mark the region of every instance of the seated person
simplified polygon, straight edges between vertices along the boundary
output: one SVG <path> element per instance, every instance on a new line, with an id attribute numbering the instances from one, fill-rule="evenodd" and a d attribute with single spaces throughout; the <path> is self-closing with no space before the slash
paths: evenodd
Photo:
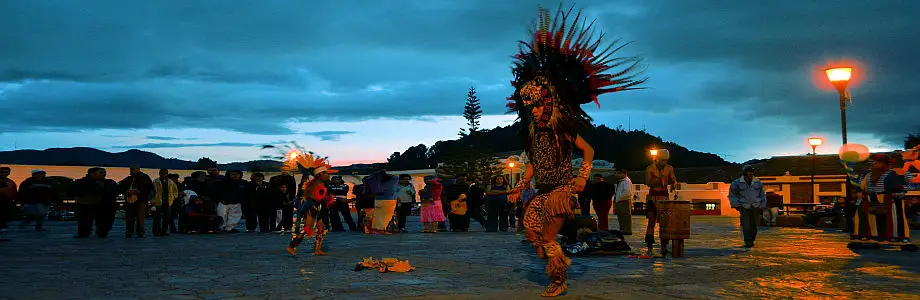
<path id="1" fill-rule="evenodd" d="M 222 217 L 216 215 L 205 213 L 206 209 L 203 201 L 200 197 L 192 196 L 189 203 L 186 206 L 187 229 L 191 232 L 199 232 L 203 233 L 212 232 L 216 232 L 223 221 Z"/>
<path id="2" fill-rule="evenodd" d="M 835 220 L 843 215 L 843 209 L 845 204 L 843 196 L 841 197 L 829 208 L 825 206 L 821 207 L 822 206 L 817 207 L 815 212 L 809 213 L 803 216 L 805 224 L 810 227 L 814 227 L 822 218 L 829 217 L 834 217 Z"/>

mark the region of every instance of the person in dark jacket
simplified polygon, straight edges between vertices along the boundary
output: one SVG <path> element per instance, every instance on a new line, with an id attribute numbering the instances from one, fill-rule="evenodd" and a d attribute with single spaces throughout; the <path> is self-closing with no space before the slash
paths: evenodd
<path id="1" fill-rule="evenodd" d="M 117 208 L 116 199 L 119 191 L 118 184 L 113 180 L 106 178 L 106 169 L 96 167 L 88 169 L 87 175 L 83 178 L 77 180 L 70 186 L 69 193 L 75 200 L 74 210 L 78 228 L 75 238 L 88 238 L 93 228 L 95 222 L 96 233 L 96 237 L 105 238 L 111 229 L 114 222 L 114 215 Z"/>
<path id="2" fill-rule="evenodd" d="M 11 174 L 11 168 L 3 166 L 5 167 L 0 167 L 0 241 L 10 241 L 10 239 L 4 238 L 4 236 L 8 230 L 7 223 L 15 219 L 18 215 L 19 211 L 14 202 L 17 192 L 17 186 L 15 182 L 7 177 Z"/>
<path id="3" fill-rule="evenodd" d="M 202 207 L 206 213 L 212 214 L 216 214 L 216 204 L 217 206 L 216 197 L 212 197 L 212 189 L 208 186 L 206 173 L 202 171 L 197 171 L 192 173 L 190 177 L 186 179 L 183 183 L 185 190 L 190 190 L 195 192 L 202 201 Z"/>
<path id="4" fill-rule="evenodd" d="M 217 215 L 223 219 L 223 224 L 220 226 L 222 231 L 234 233 L 239 232 L 236 227 L 239 223 L 242 216 L 242 202 L 246 201 L 246 197 L 249 186 L 249 182 L 242 179 L 242 172 L 237 170 L 230 170 L 226 172 L 227 179 L 218 183 L 217 186 L 220 194 L 217 210 Z"/>
<path id="5" fill-rule="evenodd" d="M 20 201 L 23 205 L 23 210 L 26 215 L 20 226 L 22 228 L 35 221 L 35 231 L 46 231 L 43 227 L 44 220 L 52 203 L 58 202 L 58 195 L 53 189 L 51 180 L 46 177 L 46 172 L 40 169 L 36 169 L 31 171 L 32 177 L 26 179 L 20 184 L 17 196 Z"/>
<path id="6" fill-rule="evenodd" d="M 260 232 L 265 233 L 272 232 L 276 230 L 277 217 L 276 212 L 280 207 L 278 195 L 279 191 L 270 187 L 270 186 L 265 180 L 264 174 L 260 173 L 252 173 L 251 180 L 248 203 L 250 206 L 249 210 L 254 210 L 255 217 L 247 217 L 246 221 L 247 231 L 254 230 L 257 224 Z"/>
<path id="7" fill-rule="evenodd" d="M 483 207 L 484 206 L 485 188 L 481 187 L 472 177 L 466 177 L 465 182 L 468 187 L 466 192 L 468 207 L 467 214 L 469 218 L 478 222 L 484 230 L 486 227 L 486 220 L 482 213 Z"/>
<path id="8" fill-rule="evenodd" d="M 118 183 L 119 191 L 125 195 L 125 215 L 126 227 L 125 238 L 131 238 L 135 234 L 140 238 L 144 238 L 145 234 L 144 220 L 146 215 L 150 198 L 154 189 L 153 183 L 150 177 L 142 172 L 137 165 L 132 165 L 130 169 L 130 175 Z"/>
<path id="9" fill-rule="evenodd" d="M 274 189 L 279 189 L 279 186 L 286 186 L 285 193 L 286 200 L 282 202 L 280 208 L 282 212 L 281 216 L 281 220 L 278 227 L 288 233 L 292 231 L 293 222 L 294 200 L 297 193 L 297 185 L 295 177 L 291 174 L 289 170 L 282 170 L 282 174 L 271 177 L 269 184 Z"/>
<path id="10" fill-rule="evenodd" d="M 331 206 L 329 215 L 333 232 L 344 232 L 345 230 L 343 225 L 339 218 L 340 214 L 349 228 L 350 231 L 358 231 L 357 226 L 352 217 L 348 201 L 349 186 L 344 181 L 341 176 L 333 176 L 327 186 L 330 195 L 334 196 L 334 204 Z"/>
<path id="11" fill-rule="evenodd" d="M 458 175 L 452 180 L 447 181 L 442 192 L 442 201 L 449 211 L 451 208 L 451 203 L 457 200 L 462 201 L 466 201 L 468 191 L 470 186 L 466 182 L 466 175 Z M 450 225 L 450 230 L 453 232 L 467 232 L 470 224 L 469 207 L 468 205 L 466 214 L 455 214 L 452 210 L 447 214 Z"/>
<path id="12" fill-rule="evenodd" d="M 599 231 L 605 231 L 609 230 L 609 216 L 612 204 L 616 186 L 606 181 L 606 178 L 601 174 L 594 174 L 594 182 L 591 183 L 587 189 L 587 193 L 593 207 L 597 216 L 598 228 Z"/>

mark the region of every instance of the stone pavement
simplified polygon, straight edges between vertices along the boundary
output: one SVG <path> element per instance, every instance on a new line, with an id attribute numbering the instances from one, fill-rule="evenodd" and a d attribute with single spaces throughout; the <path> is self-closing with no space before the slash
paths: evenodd
<path id="1" fill-rule="evenodd" d="M 331 233 L 326 242 L 327 257 L 313 257 L 303 248 L 299 257 L 288 256 L 283 250 L 290 237 L 268 234 L 177 235 L 128 240 L 120 238 L 124 223 L 120 219 L 109 239 L 71 239 L 76 227 L 73 222 L 49 222 L 50 233 L 12 230 L 13 241 L 0 243 L 0 299 L 310 299 L 330 297 L 334 299 L 537 299 L 546 282 L 543 263 L 517 234 L 476 232 L 427 234 L 413 233 L 388 236 L 366 236 L 350 233 Z M 763 228 L 754 250 L 740 249 L 738 219 L 726 217 L 692 217 L 693 235 L 686 243 L 686 258 L 673 259 L 632 259 L 624 256 L 575 258 L 569 274 L 569 292 L 564 298 L 589 299 L 610 299 L 805 298 L 920 299 L 920 254 L 886 250 L 860 250 L 858 254 L 846 248 L 846 239 L 839 233 L 793 228 Z M 364 256 L 407 258 L 418 270 L 410 273 L 381 273 L 369 270 L 354 272 L 354 266 Z M 637 234 L 629 238 L 633 247 L 640 248 L 645 220 L 636 216 L 633 221 Z M 417 217 L 409 224 L 420 230 Z"/>

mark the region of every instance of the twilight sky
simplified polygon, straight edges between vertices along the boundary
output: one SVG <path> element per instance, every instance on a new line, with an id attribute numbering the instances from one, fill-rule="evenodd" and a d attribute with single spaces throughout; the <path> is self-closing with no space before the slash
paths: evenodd
<path id="1" fill-rule="evenodd" d="M 0 0 L 0 128 L 0 150 L 85 146 L 116 152 L 136 148 L 191 161 L 205 155 L 222 162 L 258 159 L 260 144 L 294 140 L 330 158 L 335 165 L 384 160 L 390 154 L 416 144 L 455 138 L 464 121 L 460 118 L 467 88 L 476 86 L 483 104 L 485 129 L 512 123 L 513 117 L 504 114 L 504 98 L 511 93 L 510 57 L 534 20 L 538 2 L 555 9 L 560 1 L 431 0 L 255 1 L 59 1 Z M 818 152 L 835 152 L 840 143 L 840 119 L 836 95 L 820 70 L 832 62 L 851 62 L 857 67 L 852 90 L 854 104 L 848 112 L 849 139 L 877 150 L 899 148 L 904 135 L 920 130 L 920 61 L 920 35 L 915 18 L 920 14 L 920 1 L 643 1 L 581 0 L 576 4 L 610 36 L 634 42 L 621 53 L 645 57 L 649 89 L 601 96 L 601 108 L 585 107 L 598 124 L 639 128 L 695 150 L 716 153 L 731 161 L 805 153 L 807 136 L 820 135 L 828 141 Z"/>

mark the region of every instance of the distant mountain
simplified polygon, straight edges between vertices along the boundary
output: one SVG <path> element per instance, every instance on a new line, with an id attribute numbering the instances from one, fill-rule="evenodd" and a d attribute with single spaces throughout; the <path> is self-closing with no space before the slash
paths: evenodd
<path id="1" fill-rule="evenodd" d="M 51 148 L 44 150 L 27 150 L 5 151 L 0 152 L 0 164 L 41 165 L 80 166 L 126 167 L 136 164 L 144 168 L 191 169 L 195 168 L 196 162 L 188 161 L 172 158 L 165 158 L 154 153 L 133 149 L 122 152 L 113 153 L 86 147 L 77 147 L 75 148 Z M 236 162 L 218 165 L 222 170 L 233 169 L 247 170 L 252 169 L 259 169 L 265 171 L 273 171 L 279 168 L 280 162 L 269 160 L 257 160 L 248 162 Z"/>

